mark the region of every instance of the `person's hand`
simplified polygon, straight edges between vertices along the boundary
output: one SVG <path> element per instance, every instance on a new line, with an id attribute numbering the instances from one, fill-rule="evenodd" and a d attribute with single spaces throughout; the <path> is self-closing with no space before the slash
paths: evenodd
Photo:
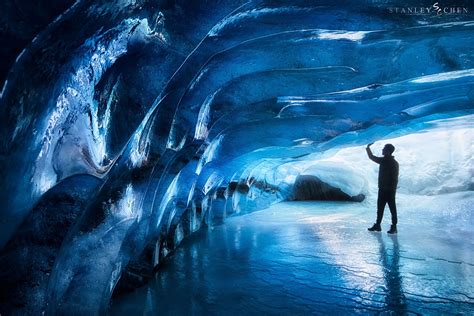
<path id="1" fill-rule="evenodd" d="M 370 148 L 371 145 L 373 145 L 373 141 L 372 143 L 369 143 L 366 148 L 368 148 L 366 149 Z"/>

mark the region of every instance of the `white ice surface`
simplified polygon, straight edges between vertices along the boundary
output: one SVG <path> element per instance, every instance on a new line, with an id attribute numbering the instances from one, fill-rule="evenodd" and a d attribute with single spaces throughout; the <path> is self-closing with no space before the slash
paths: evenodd
<path id="1" fill-rule="evenodd" d="M 444 193 L 458 192 L 466 190 L 474 183 L 474 115 L 468 115 L 461 117 L 431 121 L 423 128 L 407 135 L 399 136 L 396 131 L 391 137 L 378 141 L 371 147 L 374 154 L 380 157 L 384 145 L 391 142 L 396 148 L 394 155 L 400 166 L 398 192 L 410 194 L 432 195 Z M 353 146 L 336 150 L 331 150 L 323 154 L 323 158 L 317 157 L 313 160 L 299 161 L 287 165 L 288 169 L 300 169 L 302 174 L 310 174 L 315 175 L 327 183 L 339 188 L 349 195 L 356 195 L 362 193 L 370 195 L 376 194 L 377 184 L 378 165 L 368 159 L 364 146 Z"/>

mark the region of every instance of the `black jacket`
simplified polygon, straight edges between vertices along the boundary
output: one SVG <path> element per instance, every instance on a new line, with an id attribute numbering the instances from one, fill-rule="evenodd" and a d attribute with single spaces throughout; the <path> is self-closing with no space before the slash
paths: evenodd
<path id="1" fill-rule="evenodd" d="M 398 182 L 399 169 L 399 165 L 393 156 L 388 156 L 380 157 L 374 156 L 369 148 L 367 148 L 367 153 L 370 159 L 379 164 L 380 164 L 379 170 L 378 181 L 378 185 L 379 189 L 392 191 L 396 191 L 397 186 Z"/>

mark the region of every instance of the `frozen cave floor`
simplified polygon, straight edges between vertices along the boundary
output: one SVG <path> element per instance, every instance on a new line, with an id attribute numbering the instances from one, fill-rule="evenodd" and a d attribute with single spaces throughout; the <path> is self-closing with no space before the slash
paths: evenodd
<path id="1" fill-rule="evenodd" d="M 399 220 L 398 235 L 388 235 L 390 212 L 386 209 L 382 233 L 371 233 L 367 231 L 375 216 L 375 203 L 371 197 L 362 203 L 336 202 L 287 202 L 276 204 L 265 210 L 245 215 L 228 218 L 224 224 L 208 230 L 204 229 L 182 243 L 176 251 L 170 256 L 150 283 L 132 293 L 115 298 L 111 307 L 111 315 L 160 314 L 179 315 L 190 314 L 328 314 L 380 313 L 385 314 L 474 314 L 474 219 L 472 210 L 474 191 L 432 196 L 398 195 Z"/>

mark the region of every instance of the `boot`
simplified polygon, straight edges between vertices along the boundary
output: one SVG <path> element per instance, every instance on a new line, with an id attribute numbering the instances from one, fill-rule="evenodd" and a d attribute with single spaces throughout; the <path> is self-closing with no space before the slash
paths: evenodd
<path id="1" fill-rule="evenodd" d="M 368 231 L 374 231 L 379 232 L 381 231 L 381 227 L 380 224 L 376 224 L 376 223 L 370 228 L 368 228 Z"/>
<path id="2" fill-rule="evenodd" d="M 396 225 L 391 225 L 391 227 L 389 231 L 386 232 L 389 234 L 395 234 L 397 233 L 397 229 Z"/>

